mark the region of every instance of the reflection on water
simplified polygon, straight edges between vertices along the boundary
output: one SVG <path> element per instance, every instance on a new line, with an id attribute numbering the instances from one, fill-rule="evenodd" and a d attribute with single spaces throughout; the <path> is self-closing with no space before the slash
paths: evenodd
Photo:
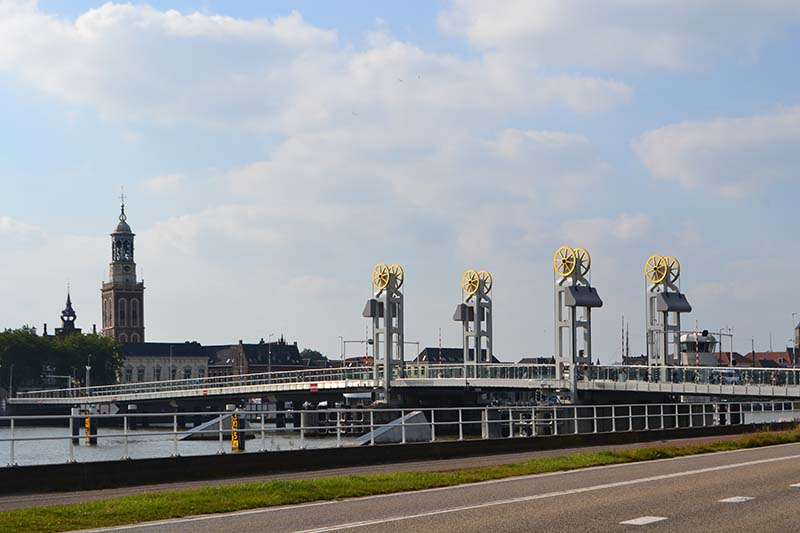
<path id="1" fill-rule="evenodd" d="M 73 445 L 70 439 L 51 439 L 55 437 L 69 437 L 69 428 L 41 427 L 18 427 L 14 429 L 15 443 L 14 458 L 17 465 L 50 464 L 66 463 L 69 459 L 69 449 L 72 448 L 75 460 L 79 462 L 118 460 L 125 454 L 125 439 L 120 428 L 100 428 L 97 446 L 87 446 L 82 434 L 78 445 Z M 132 430 L 128 431 L 128 455 L 133 459 L 161 457 L 170 457 L 174 452 L 174 440 L 168 429 L 151 429 Z M 262 448 L 269 451 L 296 450 L 302 448 L 299 433 L 288 431 L 274 431 L 271 427 L 262 441 L 260 429 L 253 432 L 256 438 L 246 440 L 246 453 L 259 452 Z M 230 440 L 224 440 L 221 448 L 218 440 L 178 441 L 178 454 L 183 456 L 200 455 L 212 455 L 220 452 L 231 453 Z M 336 437 L 306 437 L 302 444 L 307 448 L 336 447 Z M 10 463 L 10 442 L 0 440 L 0 468 Z M 0 428 L 0 439 L 11 438 L 11 431 L 8 427 Z M 44 438 L 53 440 L 33 440 L 27 441 L 18 439 L 40 439 Z M 342 443 L 346 445 L 347 441 L 342 438 Z"/>

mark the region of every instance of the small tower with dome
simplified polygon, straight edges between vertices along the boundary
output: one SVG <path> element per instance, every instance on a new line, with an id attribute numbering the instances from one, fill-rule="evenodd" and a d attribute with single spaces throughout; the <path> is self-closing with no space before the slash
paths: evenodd
<path id="1" fill-rule="evenodd" d="M 65 337 L 74 334 L 81 334 L 81 328 L 76 328 L 75 323 L 77 316 L 72 304 L 70 292 L 68 288 L 68 292 L 65 307 L 61 314 L 61 320 L 62 324 L 61 328 L 56 328 L 55 335 L 59 337 Z"/>

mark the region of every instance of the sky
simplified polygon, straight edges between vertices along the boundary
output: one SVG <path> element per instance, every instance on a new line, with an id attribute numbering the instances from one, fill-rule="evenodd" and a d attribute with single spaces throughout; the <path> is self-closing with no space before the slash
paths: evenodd
<path id="1" fill-rule="evenodd" d="M 560 245 L 588 248 L 592 257 L 591 279 L 605 305 L 594 313 L 594 352 L 601 362 L 619 361 L 621 316 L 629 322 L 632 353 L 644 352 L 644 261 L 652 254 L 677 256 L 682 264 L 681 287 L 694 308 L 683 326 L 713 330 L 733 326 L 736 350 L 785 348 L 800 311 L 798 208 L 800 153 L 800 4 L 793 0 L 655 0 L 650 2 L 554 0 L 372 2 L 183 1 L 121 4 L 66 0 L 0 1 L 0 328 L 57 323 L 69 284 L 80 328 L 101 322 L 100 285 L 108 275 L 110 233 L 117 223 L 120 190 L 124 187 L 128 220 L 137 236 L 136 260 L 145 282 L 145 326 L 148 341 L 252 342 L 281 336 L 334 358 L 340 355 L 340 339 L 363 340 L 367 324 L 360 311 L 372 292 L 370 274 L 375 262 L 404 266 L 406 341 L 461 346 L 461 331 L 451 314 L 461 299 L 461 275 L 469 267 L 493 274 L 494 351 L 503 361 L 553 354 L 553 254 Z M 347 355 L 361 355 L 364 347 L 350 343 Z"/>

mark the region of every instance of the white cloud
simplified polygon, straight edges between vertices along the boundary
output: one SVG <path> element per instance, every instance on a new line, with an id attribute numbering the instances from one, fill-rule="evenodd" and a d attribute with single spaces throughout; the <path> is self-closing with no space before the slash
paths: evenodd
<path id="1" fill-rule="evenodd" d="M 464 34 L 473 45 L 482 50 L 497 50 L 518 55 L 536 64 L 595 66 L 621 66 L 640 65 L 672 68 L 681 67 L 734 51 L 743 55 L 753 53 L 759 45 L 800 21 L 800 5 L 793 0 L 716 0 L 699 2 L 694 0 L 660 0 L 645 2 L 614 0 L 599 2 L 572 0 L 508 0 L 500 2 L 488 0 L 456 0 L 439 16 L 439 27 L 444 31 L 456 34 Z"/>
<path id="2" fill-rule="evenodd" d="M 273 246 L 282 242 L 281 234 L 265 223 L 266 209 L 255 205 L 225 205 L 196 213 L 172 217 L 157 224 L 146 232 L 145 237 L 149 243 L 149 252 L 155 255 L 177 253 L 185 254 L 195 259 L 200 259 L 218 254 L 221 246 L 262 247 Z"/>
<path id="3" fill-rule="evenodd" d="M 677 180 L 686 189 L 707 188 L 726 196 L 741 198 L 772 185 L 795 180 L 800 163 L 800 105 L 767 114 L 738 118 L 723 118 L 702 122 L 685 122 L 666 126 L 646 133 L 633 142 L 633 148 L 640 159 L 653 175 L 660 178 Z"/>
<path id="4" fill-rule="evenodd" d="M 297 12 L 270 20 L 246 20 L 207 14 L 157 10 L 151 7 L 109 3 L 86 12 L 73 21 L 47 15 L 33 3 L 12 0 L 0 3 L 0 72 L 71 104 L 92 107 L 107 118 L 168 124 L 189 123 L 225 127 L 248 127 L 288 134 L 360 118 L 375 123 L 388 120 L 404 126 L 409 118 L 433 123 L 445 121 L 472 122 L 497 113 L 515 114 L 553 107 L 582 112 L 605 110 L 628 100 L 631 89 L 620 82 L 583 75 L 544 73 L 510 55 L 488 53 L 468 61 L 449 54 L 428 52 L 412 44 L 397 41 L 386 31 L 368 38 L 368 49 L 360 51 L 339 44 L 335 32 L 310 25 Z"/>
<path id="5" fill-rule="evenodd" d="M 577 246 L 588 246 L 607 247 L 617 244 L 640 241 L 650 235 L 652 224 L 650 218 L 644 214 L 629 214 L 623 213 L 613 218 L 601 217 L 574 220 L 566 222 L 562 225 L 562 233 L 565 239 Z"/>
<path id="6" fill-rule="evenodd" d="M 42 231 L 38 228 L 29 224 L 16 220 L 8 216 L 0 216 L 0 238 L 5 237 L 17 241 L 37 240 L 43 237 Z"/>
<path id="7" fill-rule="evenodd" d="M 181 174 L 170 174 L 166 175 L 156 176 L 147 179 L 143 182 L 146 189 L 153 193 L 160 194 L 174 193 L 180 190 L 186 182 L 186 177 Z"/>

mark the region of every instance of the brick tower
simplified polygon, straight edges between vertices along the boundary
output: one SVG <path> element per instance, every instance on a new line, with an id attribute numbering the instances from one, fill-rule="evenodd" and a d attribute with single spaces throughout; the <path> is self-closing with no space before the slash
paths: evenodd
<path id="1" fill-rule="evenodd" d="M 144 342 L 144 283 L 137 280 L 134 256 L 134 235 L 126 220 L 124 197 L 122 199 L 119 222 L 111 236 L 112 242 L 112 258 L 109 268 L 109 281 L 102 284 L 102 327 L 103 335 L 114 338 L 121 342 L 135 343 Z"/>

